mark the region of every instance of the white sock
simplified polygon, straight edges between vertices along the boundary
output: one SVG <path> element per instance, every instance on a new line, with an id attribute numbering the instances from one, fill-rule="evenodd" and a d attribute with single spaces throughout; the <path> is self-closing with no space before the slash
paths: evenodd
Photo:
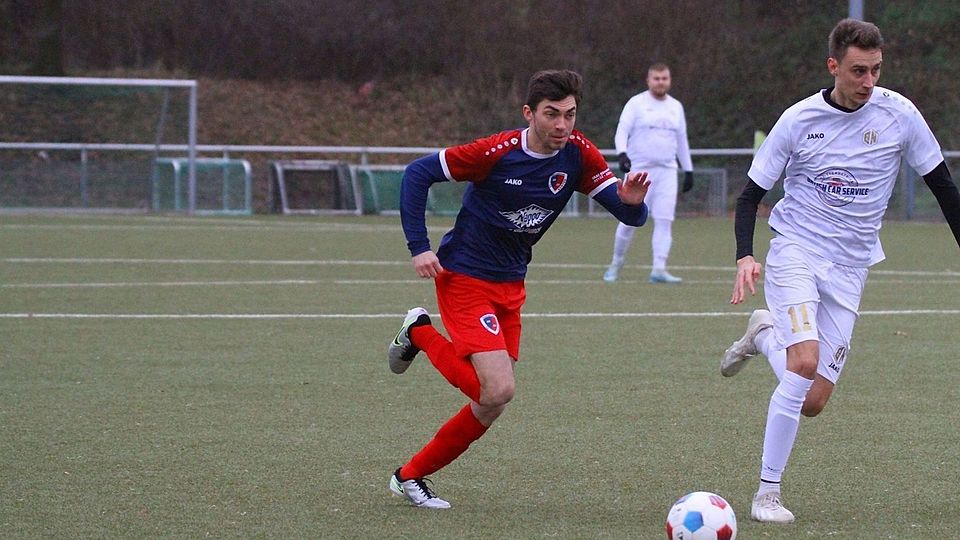
<path id="1" fill-rule="evenodd" d="M 611 264 L 617 266 L 622 266 L 625 260 L 626 254 L 630 247 L 636 228 L 619 222 L 616 230 L 614 239 L 613 254 Z"/>
<path id="2" fill-rule="evenodd" d="M 786 369 L 786 350 L 777 348 L 778 345 L 772 328 L 767 328 L 758 333 L 754 342 L 760 352 L 766 356 L 778 380 L 782 380 L 783 374 Z"/>
<path id="3" fill-rule="evenodd" d="M 802 406 L 807 393 L 814 382 L 788 370 L 784 372 L 779 384 L 774 391 L 770 401 L 764 438 L 762 460 L 761 479 L 770 482 L 779 483 L 791 452 L 798 429 Z"/>
<path id="4" fill-rule="evenodd" d="M 666 270 L 667 262 L 672 243 L 672 220 L 654 219 L 654 226 L 651 239 L 652 251 L 652 266 L 654 272 Z"/>
<path id="5" fill-rule="evenodd" d="M 770 482 L 761 480 L 757 491 L 757 495 L 762 495 L 766 493 L 771 492 L 780 493 L 780 482 Z"/>

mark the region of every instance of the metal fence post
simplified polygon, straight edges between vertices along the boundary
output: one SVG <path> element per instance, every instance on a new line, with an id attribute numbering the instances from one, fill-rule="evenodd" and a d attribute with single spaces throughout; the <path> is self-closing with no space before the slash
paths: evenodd
<path id="1" fill-rule="evenodd" d="M 80 151 L 81 165 L 80 190 L 81 200 L 81 206 L 85 208 L 89 207 L 88 190 L 88 170 L 87 165 L 88 159 L 86 147 L 82 147 Z"/>

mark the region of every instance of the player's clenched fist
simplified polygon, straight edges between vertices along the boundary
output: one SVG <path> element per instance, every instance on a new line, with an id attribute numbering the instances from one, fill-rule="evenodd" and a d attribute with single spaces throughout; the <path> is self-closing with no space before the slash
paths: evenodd
<path id="1" fill-rule="evenodd" d="M 424 278 L 435 278 L 443 269 L 438 258 L 433 251 L 427 251 L 417 255 L 412 258 L 412 263 L 419 277 Z"/>

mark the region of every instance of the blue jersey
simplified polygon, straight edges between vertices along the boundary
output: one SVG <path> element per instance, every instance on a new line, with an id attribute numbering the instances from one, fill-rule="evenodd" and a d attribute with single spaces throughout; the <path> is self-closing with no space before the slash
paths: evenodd
<path id="1" fill-rule="evenodd" d="M 646 206 L 628 207 L 619 202 L 615 185 L 617 181 L 599 150 L 578 131 L 573 131 L 567 144 L 552 154 L 540 154 L 527 148 L 527 129 L 504 132 L 418 159 L 406 168 L 401 187 L 401 215 L 410 253 L 414 256 L 429 250 L 430 246 L 426 231 L 424 213 L 427 191 L 432 183 L 442 181 L 469 181 L 455 225 L 441 240 L 437 255 L 443 268 L 493 282 L 523 280 L 532 257 L 532 247 L 558 217 L 575 191 L 594 197 L 615 214 L 622 213 L 630 225 L 642 224 L 646 217 Z"/>

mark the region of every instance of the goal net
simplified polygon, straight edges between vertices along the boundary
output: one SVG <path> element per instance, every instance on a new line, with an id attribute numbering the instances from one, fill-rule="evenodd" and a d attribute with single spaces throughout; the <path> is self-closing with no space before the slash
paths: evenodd
<path id="1" fill-rule="evenodd" d="M 193 212 L 196 207 L 196 82 L 185 80 L 0 76 L 0 210 L 39 208 L 73 210 L 148 211 L 156 205 L 153 200 L 158 160 L 165 157 L 185 159 L 185 211 Z"/>

